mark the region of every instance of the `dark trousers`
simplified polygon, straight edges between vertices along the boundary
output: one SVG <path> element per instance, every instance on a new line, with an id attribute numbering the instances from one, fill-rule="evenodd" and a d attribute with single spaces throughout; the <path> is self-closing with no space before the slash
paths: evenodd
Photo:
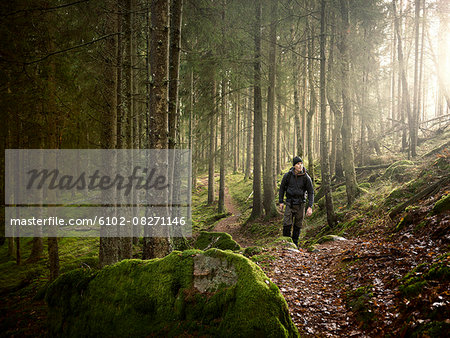
<path id="1" fill-rule="evenodd" d="M 298 246 L 298 240 L 305 212 L 305 205 L 306 204 L 302 203 L 298 205 L 293 205 L 291 208 L 289 204 L 286 204 L 283 221 L 283 236 L 287 237 L 291 237 L 294 243 Z M 292 236 L 291 235 L 291 229 L 293 226 Z"/>

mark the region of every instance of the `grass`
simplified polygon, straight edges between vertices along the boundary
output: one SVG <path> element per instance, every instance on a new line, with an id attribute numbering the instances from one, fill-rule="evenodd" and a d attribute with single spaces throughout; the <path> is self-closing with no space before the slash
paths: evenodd
<path id="1" fill-rule="evenodd" d="M 26 260 L 30 254 L 32 245 L 32 238 L 20 238 L 21 256 L 22 265 L 17 265 L 14 257 L 9 256 L 8 251 L 8 247 L 6 244 L 0 247 L 0 292 L 14 291 L 19 289 L 23 292 L 35 291 L 48 283 L 48 264 L 47 244 L 46 239 L 43 239 L 44 247 L 42 259 L 38 263 L 26 264 Z M 96 268 L 98 264 L 98 252 L 99 238 L 61 238 L 58 242 L 61 273 L 86 265 L 92 268 Z"/>

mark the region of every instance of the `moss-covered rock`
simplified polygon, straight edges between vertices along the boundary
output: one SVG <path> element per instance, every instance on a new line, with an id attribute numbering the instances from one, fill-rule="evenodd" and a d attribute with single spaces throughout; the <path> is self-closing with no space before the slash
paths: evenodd
<path id="1" fill-rule="evenodd" d="M 399 182 L 403 182 L 407 181 L 410 177 L 408 173 L 408 169 L 409 169 L 415 164 L 411 161 L 407 160 L 402 160 L 394 163 L 387 168 L 384 174 L 384 177 L 387 178 L 395 180 Z"/>
<path id="2" fill-rule="evenodd" d="M 282 237 L 279 237 L 269 244 L 269 246 L 278 247 L 289 248 L 293 249 L 297 249 L 297 247 L 293 242 L 292 238 L 290 237 L 280 236 Z"/>
<path id="3" fill-rule="evenodd" d="M 182 336 L 247 337 L 251 336 L 278 337 L 297 337 L 298 332 L 289 315 L 287 304 L 276 285 L 271 282 L 257 265 L 241 255 L 215 249 L 211 249 L 205 252 L 199 250 L 175 251 L 164 258 L 146 261 L 140 260 L 126 260 L 96 272 L 79 269 L 63 275 L 48 287 L 46 298 L 49 308 L 49 332 L 51 336 L 103 336 L 110 337 L 133 336 L 137 337 L 150 336 Z"/>
<path id="4" fill-rule="evenodd" d="M 343 237 L 335 235 L 333 235 L 329 234 L 329 235 L 322 236 L 322 237 L 318 239 L 317 243 L 321 244 L 326 242 L 333 241 L 346 241 L 347 239 Z"/>
<path id="5" fill-rule="evenodd" d="M 436 203 L 433 207 L 433 214 L 437 214 L 441 213 L 445 211 L 449 211 L 450 209 L 450 194 L 448 194 L 444 196 L 438 201 Z"/>
<path id="6" fill-rule="evenodd" d="M 236 251 L 241 249 L 238 243 L 232 239 L 231 235 L 227 233 L 221 232 L 211 232 L 201 231 L 194 245 L 195 249 L 206 250 L 211 248 L 215 248 L 223 250 L 229 250 Z"/>

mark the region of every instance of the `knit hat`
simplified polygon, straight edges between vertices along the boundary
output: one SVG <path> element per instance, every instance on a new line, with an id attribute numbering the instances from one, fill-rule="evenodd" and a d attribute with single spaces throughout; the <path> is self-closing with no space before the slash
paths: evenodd
<path id="1" fill-rule="evenodd" d="M 293 164 L 295 167 L 295 164 L 299 162 L 303 163 L 303 161 L 300 157 L 296 156 L 293 158 Z"/>

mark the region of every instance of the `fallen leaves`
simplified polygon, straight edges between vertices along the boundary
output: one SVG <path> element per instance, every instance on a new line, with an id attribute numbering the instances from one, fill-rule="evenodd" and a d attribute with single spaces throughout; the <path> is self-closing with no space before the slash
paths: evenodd
<path id="1" fill-rule="evenodd" d="M 434 241 L 413 236 L 399 237 L 399 242 L 387 241 L 383 238 L 374 235 L 369 238 L 328 242 L 318 246 L 315 252 L 300 251 L 296 252 L 281 248 L 273 249 L 272 254 L 277 258 L 264 267 L 265 272 L 279 287 L 287 302 L 294 322 L 303 336 L 328 337 L 382 336 L 388 333 L 401 334 L 409 308 L 418 306 L 417 302 L 403 298 L 398 291 L 399 280 L 414 267 L 425 261 L 433 260 L 442 251 Z M 372 314 L 374 319 L 368 326 L 357 320 L 358 314 L 351 311 L 346 305 L 346 292 L 369 284 L 374 294 L 368 301 L 367 313 Z M 450 290 L 439 288 L 440 294 L 433 295 L 428 291 L 429 300 L 423 295 L 419 295 L 424 299 L 420 305 L 437 311 L 449 305 Z M 410 317 L 412 326 L 430 322 L 420 311 Z"/>

